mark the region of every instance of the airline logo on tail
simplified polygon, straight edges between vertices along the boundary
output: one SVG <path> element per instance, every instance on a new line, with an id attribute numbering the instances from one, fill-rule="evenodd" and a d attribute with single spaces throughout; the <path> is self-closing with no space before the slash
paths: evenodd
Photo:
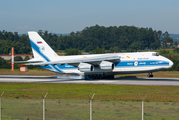
<path id="1" fill-rule="evenodd" d="M 41 52 L 44 52 L 45 51 L 45 47 L 43 46 L 41 46 L 40 49 Z"/>

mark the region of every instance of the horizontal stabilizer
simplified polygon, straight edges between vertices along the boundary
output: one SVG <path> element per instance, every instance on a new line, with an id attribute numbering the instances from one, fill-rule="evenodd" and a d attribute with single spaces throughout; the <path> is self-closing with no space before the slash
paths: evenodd
<path id="1" fill-rule="evenodd" d="M 13 63 L 39 63 L 44 61 L 16 61 Z"/>

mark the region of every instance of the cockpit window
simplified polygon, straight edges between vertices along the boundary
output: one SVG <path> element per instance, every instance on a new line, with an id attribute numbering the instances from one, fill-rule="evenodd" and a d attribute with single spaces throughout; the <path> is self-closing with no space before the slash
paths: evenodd
<path id="1" fill-rule="evenodd" d="M 159 54 L 157 53 L 152 53 L 152 56 L 159 56 Z"/>

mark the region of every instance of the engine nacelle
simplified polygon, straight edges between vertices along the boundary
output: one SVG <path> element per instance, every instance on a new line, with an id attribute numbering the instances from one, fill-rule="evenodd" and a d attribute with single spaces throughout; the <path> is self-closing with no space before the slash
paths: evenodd
<path id="1" fill-rule="evenodd" d="M 111 62 L 106 61 L 102 61 L 99 65 L 100 69 L 105 70 L 113 70 L 115 66 L 115 64 Z"/>
<path id="2" fill-rule="evenodd" d="M 82 72 L 90 72 L 94 71 L 94 66 L 90 64 L 86 63 L 80 63 L 78 66 L 78 70 Z"/>

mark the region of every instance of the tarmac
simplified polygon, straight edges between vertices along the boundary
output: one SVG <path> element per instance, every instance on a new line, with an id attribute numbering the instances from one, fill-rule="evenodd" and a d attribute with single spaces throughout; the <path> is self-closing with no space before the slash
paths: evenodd
<path id="1" fill-rule="evenodd" d="M 79 76 L 34 76 L 10 75 L 0 75 L 0 80 L 1 84 L 3 82 L 23 83 L 54 83 L 63 84 L 61 83 L 70 84 L 104 84 L 109 85 L 107 84 L 116 85 L 149 85 L 166 86 L 179 86 L 179 78 L 158 78 L 152 77 L 154 78 L 140 77 L 117 77 L 113 79 L 105 79 L 85 80 Z"/>

